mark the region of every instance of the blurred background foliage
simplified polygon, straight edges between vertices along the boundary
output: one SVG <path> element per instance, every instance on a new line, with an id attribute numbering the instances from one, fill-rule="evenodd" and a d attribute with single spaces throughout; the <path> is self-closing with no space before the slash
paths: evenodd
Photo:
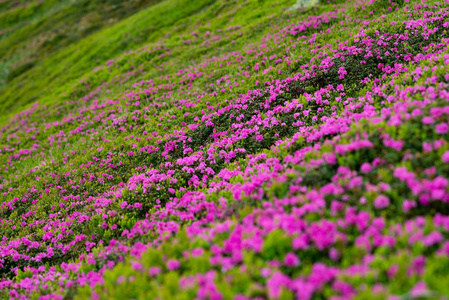
<path id="1" fill-rule="evenodd" d="M 147 7 L 160 2 L 160 0 L 51 0 L 26 1 L 20 0 L 10 1 L 0 1 L 0 88 L 3 88 L 20 75 L 35 67 L 39 61 L 82 39 L 103 28 L 110 26 L 131 15 Z"/>

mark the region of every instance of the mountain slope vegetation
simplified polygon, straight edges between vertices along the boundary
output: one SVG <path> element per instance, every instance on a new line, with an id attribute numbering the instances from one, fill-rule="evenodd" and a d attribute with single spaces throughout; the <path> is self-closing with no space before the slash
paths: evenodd
<path id="1" fill-rule="evenodd" d="M 444 299 L 449 295 L 449 91 L 449 1 L 388 0 L 307 2 L 254 0 L 50 1 L 4 1 L 0 3 L 0 62 L 3 69 L 0 96 L 0 237 L 0 297 L 14 299 L 414 299 L 430 297 Z"/>

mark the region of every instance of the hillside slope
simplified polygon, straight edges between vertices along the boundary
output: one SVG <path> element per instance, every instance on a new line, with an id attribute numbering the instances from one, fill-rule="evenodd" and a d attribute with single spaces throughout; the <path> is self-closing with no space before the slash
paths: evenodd
<path id="1" fill-rule="evenodd" d="M 449 31 L 449 1 L 382 0 L 329 2 L 301 8 L 293 1 L 166 0 L 141 2 L 127 14 L 120 15 L 111 27 L 104 23 L 90 33 L 73 39 L 36 58 L 34 64 L 4 84 L 0 98 L 0 107 L 4 114 L 0 131 L 1 192 L 0 219 L 0 298 L 21 299 L 413 299 L 421 297 L 443 298 L 449 295 L 449 143 Z M 51 5 L 28 15 L 29 21 L 51 16 Z M 0 54 L 6 51 L 7 37 L 0 40 Z M 10 36 L 29 27 L 18 22 L 24 29 L 11 29 Z M 71 3 L 60 1 L 58 10 Z M 13 11 L 6 1 L 1 7 Z"/>
<path id="2" fill-rule="evenodd" d="M 126 1 L 108 0 L 104 1 L 98 0 L 48 0 L 44 1 L 1 1 L 0 6 L 0 67 L 0 87 L 2 87 L 40 63 L 45 58 L 105 27 L 110 26 L 144 8 L 160 2 L 156 0 L 136 0 Z"/>

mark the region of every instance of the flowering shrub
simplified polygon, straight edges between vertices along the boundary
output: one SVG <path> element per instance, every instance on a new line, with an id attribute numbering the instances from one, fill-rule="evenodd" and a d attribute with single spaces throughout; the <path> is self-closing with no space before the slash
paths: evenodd
<path id="1" fill-rule="evenodd" d="M 13 116 L 0 130 L 2 172 L 0 216 L 0 273 L 0 296 L 15 299 L 125 299 L 300 299 L 325 298 L 340 299 L 365 298 L 388 299 L 439 297 L 449 294 L 449 160 L 449 21 L 449 1 L 373 1 L 328 3 L 284 13 L 292 4 L 217 2 L 195 16 L 196 24 L 187 28 L 185 35 L 172 36 L 116 57 L 95 68 L 79 81 L 65 85 L 66 91 L 53 105 L 37 102 Z M 249 11 L 260 12 L 255 19 L 248 12 L 246 25 L 223 26 L 224 21 Z"/>

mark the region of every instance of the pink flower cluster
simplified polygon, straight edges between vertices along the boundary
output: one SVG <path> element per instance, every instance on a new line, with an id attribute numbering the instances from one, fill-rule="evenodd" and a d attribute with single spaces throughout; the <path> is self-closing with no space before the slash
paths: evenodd
<path id="1" fill-rule="evenodd" d="M 37 104 L 18 115 L 0 131 L 5 138 L 0 149 L 5 175 L 1 184 L 0 229 L 3 237 L 0 243 L 0 291 L 12 299 L 27 299 L 36 294 L 42 299 L 61 299 L 71 290 L 86 288 L 92 298 L 109 295 L 102 288 L 120 266 L 129 266 L 129 277 L 122 275 L 113 282 L 119 288 L 143 277 L 149 280 L 177 273 L 180 291 L 194 290 L 198 299 L 223 299 L 223 283 L 238 287 L 236 273 L 247 274 L 252 280 L 251 287 L 266 298 L 277 299 L 286 292 L 301 300 L 328 293 L 335 299 L 347 299 L 367 292 L 356 281 L 376 282 L 371 292 L 386 296 L 392 293 L 380 273 L 392 281 L 401 276 L 410 278 L 411 292 L 418 295 L 428 290 L 425 274 L 428 262 L 449 254 L 448 178 L 449 138 L 449 42 L 448 3 L 425 4 L 397 8 L 403 21 L 384 22 L 389 16 L 356 19 L 342 6 L 318 16 L 310 16 L 273 32 L 240 52 L 229 52 L 159 78 L 139 81 L 116 100 L 98 100 L 103 90 L 99 87 L 72 103 L 61 104 L 58 111 L 74 105 L 80 106 L 61 116 L 53 115 L 51 109 Z M 183 44 L 199 43 L 206 47 L 218 42 L 241 27 L 232 27 L 220 35 L 194 33 Z M 346 40 L 324 45 L 319 42 L 342 26 L 357 26 L 358 30 Z M 161 261 L 148 265 L 144 256 L 151 250 L 160 251 Z M 180 252 L 163 252 L 166 243 L 189 245 Z M 305 47 L 312 58 L 292 57 L 295 47 Z M 206 262 L 203 271 L 195 273 L 192 265 L 201 257 Z M 112 60 L 94 74 L 112 71 L 117 62 Z M 231 67 L 239 70 L 231 75 L 217 75 Z M 249 293 L 235 293 L 235 299 L 247 299 Z M 384 257 L 387 270 L 375 263 Z M 160 48 L 151 49 L 169 55 L 170 49 Z M 357 8 L 362 14 L 366 12 L 366 3 Z M 417 255 L 420 243 L 428 249 Z M 410 256 L 406 268 L 403 255 Z M 246 90 L 246 81 L 255 83 Z M 380 30 L 371 30 L 372 22 Z M 18 183 L 17 178 L 31 183 Z"/>

